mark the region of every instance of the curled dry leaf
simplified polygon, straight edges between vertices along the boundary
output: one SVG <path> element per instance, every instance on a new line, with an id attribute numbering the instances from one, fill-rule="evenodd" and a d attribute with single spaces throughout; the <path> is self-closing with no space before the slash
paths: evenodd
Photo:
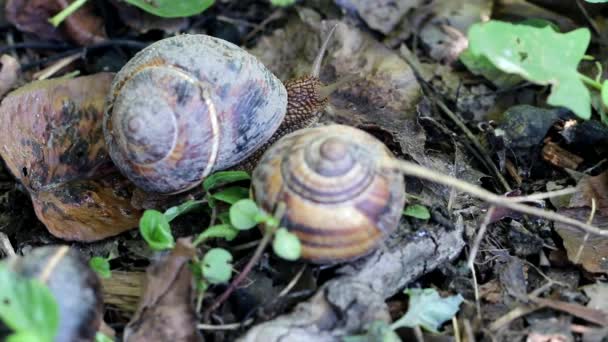
<path id="1" fill-rule="evenodd" d="M 14 87 L 17 82 L 19 76 L 20 70 L 20 64 L 16 59 L 9 55 L 2 55 L 0 58 L 0 98 L 2 98 L 10 89 Z"/>
<path id="2" fill-rule="evenodd" d="M 556 223 L 555 228 L 557 232 L 563 240 L 564 247 L 566 248 L 569 260 L 576 264 L 581 264 L 587 271 L 597 273 L 608 273 L 608 238 L 594 235 L 588 235 L 578 230 L 566 225 L 560 223 Z M 563 208 L 559 210 L 560 213 L 582 221 L 587 221 L 591 214 L 591 202 L 593 198 L 596 203 L 596 211 L 594 214 L 592 224 L 603 229 L 608 229 L 608 200 L 606 196 L 608 188 L 608 171 L 596 176 L 586 176 L 582 178 L 577 186 L 578 191 L 573 195 L 568 208 Z"/>
<path id="3" fill-rule="evenodd" d="M 93 14 L 93 5 L 90 3 L 85 5 L 68 17 L 64 21 L 58 29 L 49 23 L 48 19 L 67 7 L 72 2 L 68 0 L 7 0 L 6 5 L 6 19 L 22 31 L 34 34 L 43 40 L 70 40 L 80 45 L 87 45 L 105 40 L 106 36 L 103 25 L 103 20 Z"/>
<path id="4" fill-rule="evenodd" d="M 132 186 L 119 175 L 106 151 L 102 128 L 102 118 L 105 99 L 113 75 L 109 72 L 72 79 L 58 79 L 33 82 L 9 94 L 0 105 L 0 153 L 8 168 L 24 185 L 30 192 L 38 217 L 55 236 L 70 240 L 96 240 L 111 236 L 137 226 L 139 212 L 129 205 Z"/>
<path id="5" fill-rule="evenodd" d="M 71 250 L 66 246 L 46 246 L 35 249 L 25 256 L 12 258 L 7 261 L 10 269 L 25 277 L 36 278 L 47 285 L 57 302 L 59 310 L 59 328 L 55 341 L 92 341 L 102 321 L 103 305 L 100 281 L 96 274 L 78 252 Z"/>
<path id="6" fill-rule="evenodd" d="M 192 272 L 187 264 L 195 254 L 195 250 L 190 241 L 186 239 L 179 239 L 171 253 L 148 269 L 144 291 L 137 311 L 126 328 L 124 341 L 203 341 L 196 327 L 197 320 L 194 309 L 193 302 Z"/>
<path id="7" fill-rule="evenodd" d="M 359 15 L 367 24 L 371 28 L 386 34 L 392 31 L 408 12 L 412 9 L 420 6 L 425 1 L 421 0 L 400 0 L 402 1 L 386 0 L 369 1 L 363 0 L 339 0 L 335 2 L 346 9 L 355 10 Z"/>

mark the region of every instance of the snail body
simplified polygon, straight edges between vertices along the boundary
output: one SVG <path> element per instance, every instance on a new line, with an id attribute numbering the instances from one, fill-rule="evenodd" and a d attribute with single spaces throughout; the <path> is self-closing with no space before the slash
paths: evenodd
<path id="1" fill-rule="evenodd" d="M 314 109 L 309 106 L 311 94 L 301 94 L 316 90 L 316 79 L 284 85 L 252 55 L 231 43 L 205 35 L 181 35 L 159 41 L 142 50 L 122 68 L 113 81 L 107 102 L 104 118 L 104 134 L 110 156 L 124 175 L 145 192 L 167 194 L 183 192 L 197 185 L 211 172 L 226 169 L 244 161 L 263 145 L 269 142 L 289 114 L 289 108 L 318 112 L 316 102 L 324 104 L 323 100 L 312 101 Z M 288 106 L 288 96 L 297 102 Z M 293 96 L 287 93 L 290 88 Z"/>
<path id="2" fill-rule="evenodd" d="M 398 171 L 383 168 L 383 160 L 392 158 L 392 153 L 379 141 L 367 133 L 352 127 L 339 125 L 303 129 L 285 136 L 267 150 L 252 173 L 252 193 L 259 206 L 272 213 L 279 202 L 284 202 L 286 209 L 280 224 L 297 235 L 302 245 L 302 259 L 316 263 L 332 263 L 352 260 L 370 253 L 379 246 L 384 239 L 397 228 L 405 201 L 404 178 Z"/>

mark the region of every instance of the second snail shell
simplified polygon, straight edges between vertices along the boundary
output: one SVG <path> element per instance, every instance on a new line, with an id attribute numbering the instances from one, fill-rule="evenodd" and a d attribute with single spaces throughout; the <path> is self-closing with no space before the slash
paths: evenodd
<path id="1" fill-rule="evenodd" d="M 384 239 L 397 228 L 405 201 L 404 180 L 399 172 L 382 168 L 382 159 L 394 157 L 387 147 L 371 135 L 356 128 L 340 125 L 326 126 L 299 130 L 282 138 L 265 153 L 252 175 L 253 194 L 257 203 L 266 211 L 273 212 L 278 202 L 285 202 L 286 210 L 280 224 L 297 235 L 302 245 L 302 259 L 318 263 L 332 263 L 352 260 L 370 253 L 379 246 Z"/>

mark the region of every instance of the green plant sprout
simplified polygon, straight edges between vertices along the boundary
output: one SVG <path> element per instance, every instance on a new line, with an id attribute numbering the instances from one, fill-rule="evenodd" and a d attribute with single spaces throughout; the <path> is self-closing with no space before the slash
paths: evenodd
<path id="1" fill-rule="evenodd" d="M 284 7 L 290 6 L 294 4 L 295 4 L 296 0 L 272 0 L 270 1 L 273 6 Z"/>
<path id="2" fill-rule="evenodd" d="M 405 209 L 404 208 L 403 215 L 412 217 L 423 220 L 428 220 L 431 216 L 429 211 L 428 208 L 422 205 L 418 204 L 412 204 L 414 205 L 408 205 Z"/>
<path id="3" fill-rule="evenodd" d="M 408 311 L 399 319 L 391 324 L 381 321 L 375 321 L 370 324 L 365 334 L 344 337 L 343 341 L 348 342 L 380 341 L 385 342 L 397 342 L 401 340 L 394 330 L 404 327 L 419 327 L 433 333 L 438 333 L 441 325 L 445 322 L 453 318 L 458 311 L 463 298 L 460 294 L 443 298 L 438 293 L 435 289 L 429 288 L 425 289 L 405 289 L 403 292 L 409 296 L 409 304 Z"/>
<path id="4" fill-rule="evenodd" d="M 567 33 L 559 33 L 551 24 L 539 27 L 538 23 L 532 25 L 528 23 L 515 24 L 492 20 L 471 26 L 468 34 L 469 46 L 461 55 L 461 61 L 474 73 L 482 75 L 499 85 L 505 85 L 505 78 L 497 78 L 496 69 L 510 75 L 514 75 L 536 84 L 551 86 L 551 93 L 547 101 L 550 105 L 567 107 L 582 119 L 589 119 L 591 115 L 591 96 L 588 87 L 601 93 L 604 105 L 608 105 L 608 85 L 581 73 L 577 70 L 579 63 L 583 60 L 590 41 L 590 31 L 586 28 L 580 28 Z"/>
<path id="5" fill-rule="evenodd" d="M 181 0 L 177 1 L 173 0 L 123 0 L 126 2 L 156 16 L 168 18 L 187 17 L 199 14 L 201 13 L 214 4 L 214 0 Z M 88 0 L 77 0 L 48 20 L 53 26 L 58 27 L 65 19 L 83 6 Z"/>
<path id="6" fill-rule="evenodd" d="M 89 260 L 89 267 L 95 271 L 100 278 L 102 278 L 106 279 L 111 277 L 111 273 L 109 261 L 111 260 L 111 256 L 105 257 L 107 258 L 97 256 L 93 257 Z"/>
<path id="7" fill-rule="evenodd" d="M 157 251 L 172 249 L 175 245 L 175 239 L 172 233 L 170 222 L 179 216 L 200 207 L 205 203 L 213 210 L 217 210 L 217 201 L 230 204 L 228 212 L 219 213 L 217 217 L 223 223 L 210 226 L 193 239 L 193 246 L 197 247 L 209 239 L 219 238 L 231 241 L 237 236 L 239 231 L 250 229 L 258 225 L 263 225 L 265 231 L 263 240 L 258 247 L 260 254 L 271 239 L 274 252 L 280 257 L 289 260 L 297 260 L 301 253 L 301 244 L 297 237 L 285 229 L 279 226 L 279 220 L 273 216 L 261 210 L 253 200 L 249 199 L 249 192 L 248 188 L 230 185 L 236 182 L 249 180 L 250 176 L 246 172 L 238 171 L 222 171 L 214 174 L 207 178 L 202 184 L 205 194 L 204 199 L 187 201 L 177 206 L 169 208 L 163 213 L 156 210 L 146 210 L 140 220 L 140 233 L 150 248 Z M 228 282 L 233 274 L 232 263 L 233 258 L 229 251 L 222 248 L 211 248 L 204 254 L 202 258 L 196 257 L 192 260 L 191 268 L 196 279 L 199 292 L 199 303 L 205 290 L 210 285 Z M 240 274 L 247 274 L 247 266 Z M 96 262 L 102 264 L 101 260 Z"/>

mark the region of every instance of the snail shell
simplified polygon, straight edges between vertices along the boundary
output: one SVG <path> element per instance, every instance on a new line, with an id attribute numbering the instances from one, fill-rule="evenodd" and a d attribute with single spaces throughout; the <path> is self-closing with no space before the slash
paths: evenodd
<path id="1" fill-rule="evenodd" d="M 120 171 L 144 191 L 159 193 L 175 193 L 187 190 L 199 184 L 205 176 L 216 170 L 225 169 L 238 163 L 250 155 L 270 138 L 282 121 L 287 108 L 287 94 L 284 85 L 254 57 L 234 44 L 207 35 L 181 35 L 158 41 L 141 51 L 123 67 L 114 80 L 108 97 L 104 121 L 104 133 L 110 155 Z"/>
<path id="2" fill-rule="evenodd" d="M 115 235 L 137 226 L 140 212 L 129 204 L 133 185 L 119 174 L 107 152 L 103 138 L 102 123 L 105 101 L 113 76 L 110 72 L 97 74 L 69 79 L 54 79 L 33 82 L 8 94 L 0 105 L 0 155 L 13 175 L 20 180 L 30 194 L 36 214 L 53 235 L 69 240 L 92 241 Z"/>
<path id="3" fill-rule="evenodd" d="M 45 246 L 34 249 L 25 256 L 15 256 L 4 261 L 10 270 L 23 277 L 36 279 L 44 283 L 49 289 L 57 303 L 59 314 L 59 319 L 57 332 L 54 341 L 93 341 L 102 321 L 103 315 L 103 303 L 101 283 L 98 277 L 79 253 L 74 250 L 70 250 L 68 246 Z M 0 339 L 4 341 L 3 331 L 2 322 L 0 322 Z"/>
<path id="4" fill-rule="evenodd" d="M 278 202 L 284 202 L 287 208 L 280 224 L 297 235 L 302 245 L 302 259 L 316 263 L 332 263 L 352 260 L 370 253 L 397 227 L 405 201 L 404 181 L 401 173 L 380 167 L 384 158 L 392 158 L 391 152 L 376 138 L 358 129 L 341 125 L 303 129 L 290 134 L 280 140 L 267 151 L 254 171 L 252 177 L 253 194 L 256 201 L 265 211 L 273 212 Z"/>

